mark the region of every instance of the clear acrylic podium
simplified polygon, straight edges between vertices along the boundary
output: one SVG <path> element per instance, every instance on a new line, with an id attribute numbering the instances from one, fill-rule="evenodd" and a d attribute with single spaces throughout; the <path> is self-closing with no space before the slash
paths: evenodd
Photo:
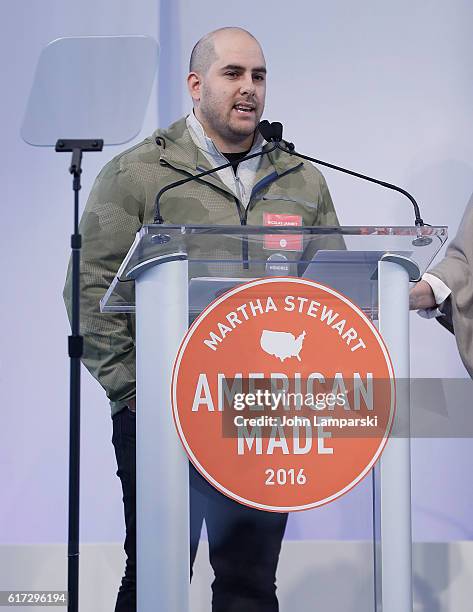
<path id="1" fill-rule="evenodd" d="M 252 279 L 270 276 L 307 278 L 328 285 L 348 297 L 379 325 L 379 329 L 389 351 L 397 379 L 409 379 L 409 323 L 408 298 L 409 282 L 418 280 L 448 237 L 446 227 L 301 227 L 283 228 L 247 226 L 179 226 L 149 225 L 141 229 L 101 303 L 103 313 L 136 313 L 137 393 L 137 597 L 139 612 L 187 612 L 189 608 L 189 518 L 188 461 L 175 430 L 171 406 L 171 382 L 174 359 L 189 324 L 211 301 L 235 285 Z M 379 466 L 379 497 L 373 505 L 375 526 L 373 612 L 412 612 L 411 555 L 410 439 L 405 435 L 389 439 Z M 396 420 L 409 421 L 409 392 L 404 384 L 396 395 Z"/>

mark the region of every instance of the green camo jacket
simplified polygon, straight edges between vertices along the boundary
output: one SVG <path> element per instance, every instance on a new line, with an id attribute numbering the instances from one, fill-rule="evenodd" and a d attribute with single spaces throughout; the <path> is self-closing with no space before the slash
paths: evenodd
<path id="1" fill-rule="evenodd" d="M 135 367 L 134 316 L 123 314 L 100 314 L 99 304 L 133 241 L 136 233 L 142 226 L 154 222 L 156 193 L 167 184 L 209 168 L 209 162 L 195 145 L 186 126 L 185 119 L 181 119 L 165 130 L 158 130 L 150 137 L 114 158 L 102 169 L 92 189 L 80 223 L 83 240 L 80 271 L 81 305 L 80 331 L 84 338 L 83 363 L 106 391 L 114 415 L 135 395 Z M 161 214 L 167 224 L 238 225 L 242 223 L 263 225 L 263 212 L 300 215 L 303 225 L 339 225 L 328 189 L 322 174 L 312 165 L 277 151 L 263 156 L 255 179 L 250 201 L 246 210 L 218 176 L 212 175 L 167 192 L 161 201 Z M 71 265 L 70 261 L 64 294 L 69 319 L 71 315 Z"/>

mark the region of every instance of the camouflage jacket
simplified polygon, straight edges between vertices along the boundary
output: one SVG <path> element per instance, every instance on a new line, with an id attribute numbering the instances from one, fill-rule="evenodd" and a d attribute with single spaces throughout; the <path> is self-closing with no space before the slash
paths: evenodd
<path id="1" fill-rule="evenodd" d="M 155 197 L 160 188 L 170 183 L 209 168 L 209 163 L 194 143 L 186 126 L 185 119 L 181 119 L 165 130 L 158 130 L 150 137 L 112 159 L 102 170 L 96 179 L 80 222 L 80 229 L 83 239 L 80 270 L 81 308 L 80 330 L 84 338 L 83 363 L 106 391 L 114 414 L 120 410 L 135 393 L 135 365 L 134 320 L 130 314 L 100 314 L 99 303 L 131 245 L 137 232 L 143 225 L 152 223 L 155 215 Z M 312 165 L 278 150 L 262 157 L 255 179 L 248 207 L 244 208 L 227 186 L 215 174 L 164 193 L 160 208 L 164 222 L 169 224 L 234 225 L 244 224 L 263 225 L 263 212 L 300 215 L 303 225 L 339 225 L 328 189 L 322 174 Z M 71 317 L 71 265 L 70 261 L 63 297 Z"/>

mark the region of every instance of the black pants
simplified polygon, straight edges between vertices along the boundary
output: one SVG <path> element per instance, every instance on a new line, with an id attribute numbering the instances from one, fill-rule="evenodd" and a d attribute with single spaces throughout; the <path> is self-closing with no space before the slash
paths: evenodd
<path id="1" fill-rule="evenodd" d="M 205 519 L 208 534 L 210 560 L 215 576 L 212 586 L 212 612 L 278 612 L 275 582 L 275 574 L 282 541 L 287 521 L 287 514 L 270 513 L 246 507 L 237 503 L 218 492 L 190 465 L 189 475 L 190 483 L 190 560 L 191 572 L 197 551 L 202 524 Z M 125 551 L 127 556 L 125 573 L 118 594 L 115 612 L 136 612 L 136 498 L 135 415 L 126 408 L 113 417 L 113 438 L 118 468 L 117 474 L 122 483 L 126 528 Z"/>

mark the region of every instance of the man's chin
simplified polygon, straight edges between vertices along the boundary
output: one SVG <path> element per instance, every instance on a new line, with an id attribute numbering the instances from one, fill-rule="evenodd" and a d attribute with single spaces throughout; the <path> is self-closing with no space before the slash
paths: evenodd
<path id="1" fill-rule="evenodd" d="M 236 137 L 245 138 L 253 135 L 257 127 L 257 123 L 254 117 L 252 118 L 245 118 L 241 120 L 233 121 L 230 122 L 229 125 L 230 130 Z"/>

